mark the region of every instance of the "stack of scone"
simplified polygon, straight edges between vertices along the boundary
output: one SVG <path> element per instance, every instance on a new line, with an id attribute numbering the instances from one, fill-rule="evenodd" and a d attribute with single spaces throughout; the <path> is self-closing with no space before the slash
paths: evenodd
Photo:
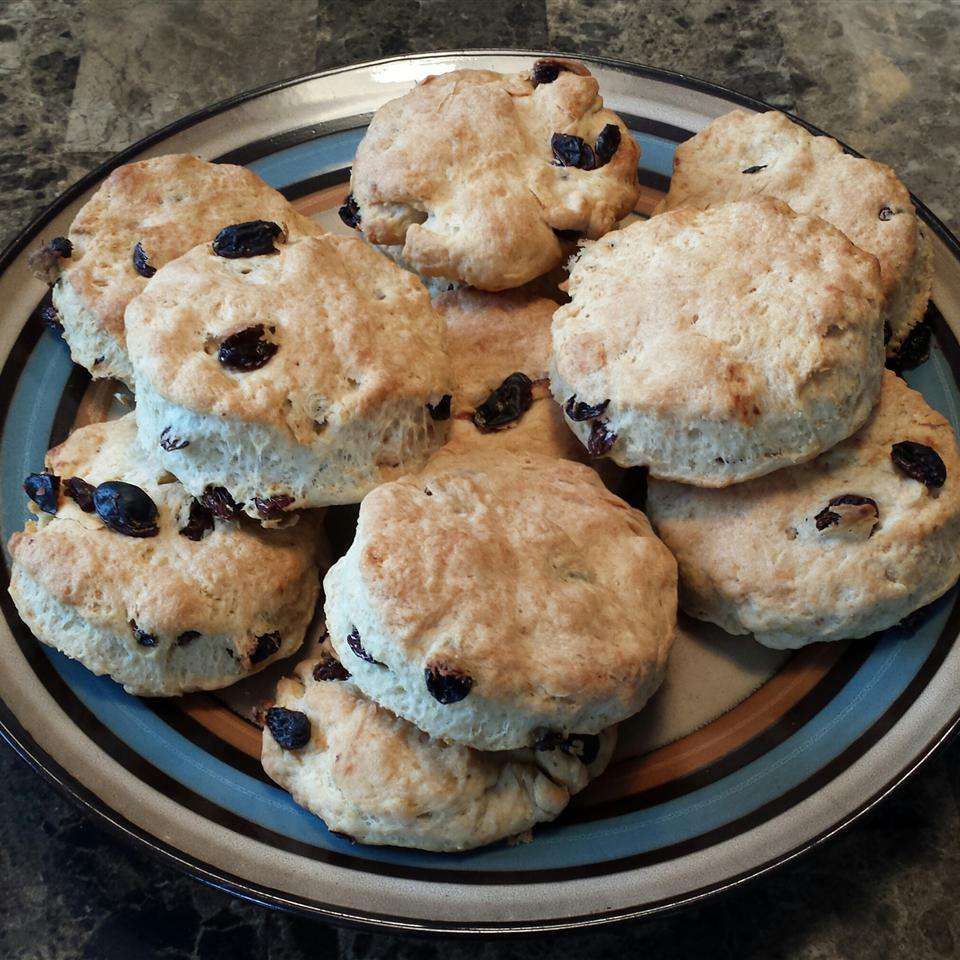
<path id="1" fill-rule="evenodd" d="M 50 319 L 91 374 L 122 379 L 136 394 L 135 414 L 77 430 L 24 485 L 37 518 L 11 540 L 13 600 L 36 636 L 138 694 L 160 696 L 226 686 L 301 648 L 316 609 L 321 571 L 321 509 L 361 503 L 353 543 L 323 579 L 325 635 L 318 651 L 289 670 L 264 718 L 263 769 L 333 830 L 361 842 L 455 851 L 518 836 L 554 817 L 612 758 L 618 724 L 644 707 L 663 679 L 680 603 L 688 613 L 776 647 L 865 635 L 894 624 L 951 587 L 960 572 L 957 444 L 947 423 L 883 365 L 887 354 L 921 353 L 930 275 L 928 248 L 905 189 L 886 167 L 850 156 L 778 114 L 729 114 L 678 149 L 673 187 L 653 219 L 622 225 L 638 199 L 638 147 L 583 65 L 553 58 L 518 76 L 465 70 L 429 78 L 376 113 L 358 150 L 342 218 L 359 236 L 327 234 L 249 172 L 188 157 L 160 157 L 115 170 L 63 236 L 37 252 L 37 267 L 54 286 Z M 649 517 L 611 492 L 625 468 L 649 471 Z M 567 304 L 545 282 L 568 260 Z"/>

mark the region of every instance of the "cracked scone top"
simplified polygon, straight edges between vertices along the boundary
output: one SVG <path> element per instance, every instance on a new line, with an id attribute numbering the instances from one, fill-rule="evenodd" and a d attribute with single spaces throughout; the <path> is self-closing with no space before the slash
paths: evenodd
<path id="1" fill-rule="evenodd" d="M 277 243 L 277 252 L 228 260 L 204 243 L 162 268 L 127 309 L 128 345 L 137 383 L 137 415 L 140 440 L 196 496 L 209 486 L 225 487 L 251 516 L 270 517 L 281 510 L 356 502 L 375 485 L 418 467 L 446 436 L 441 400 L 450 393 L 441 324 L 421 283 L 358 238 L 326 235 Z"/>
<path id="2" fill-rule="evenodd" d="M 775 648 L 796 648 L 812 642 L 865 636 L 889 627 L 950 589 L 960 574 L 960 455 L 951 425 L 898 377 L 885 371 L 880 399 L 867 423 L 855 435 L 811 461 L 726 490 L 708 490 L 651 480 L 646 509 L 657 531 L 679 560 L 681 606 L 692 616 L 715 623 L 732 634 L 752 633 L 759 642 Z M 912 446 L 894 447 L 904 442 L 930 448 L 936 456 Z"/>
<path id="3" fill-rule="evenodd" d="M 309 725 L 309 740 L 299 746 L 280 745 L 267 725 L 263 732 L 262 763 L 267 774 L 291 794 L 296 802 L 322 818 L 329 828 L 362 843 L 396 845 L 445 852 L 467 850 L 526 832 L 536 824 L 557 818 L 571 798 L 607 767 L 617 738 L 615 729 L 534 750 L 487 752 L 431 739 L 414 726 L 366 697 L 334 660 L 307 660 L 296 667 L 296 678 L 281 680 L 277 688 L 276 707 L 305 717 Z M 280 723 L 303 720 L 280 715 Z"/>
<path id="4" fill-rule="evenodd" d="M 52 296 L 73 360 L 88 369 L 94 377 L 113 377 L 133 385 L 124 332 L 124 311 L 128 303 L 145 288 L 149 273 L 201 243 L 212 241 L 220 229 L 231 224 L 258 219 L 278 222 L 291 234 L 318 233 L 321 228 L 297 212 L 283 197 L 252 172 L 236 165 L 210 163 L 190 155 L 174 154 L 126 164 L 113 171 L 75 217 L 67 235 L 73 250 L 66 259 L 41 251 L 47 280 L 55 281 Z M 139 271 L 134 263 L 134 249 L 139 243 L 146 258 Z"/>
<path id="5" fill-rule="evenodd" d="M 13 563 L 10 591 L 19 613 L 37 638 L 79 661 L 96 674 L 109 674 L 129 692 L 149 696 L 171 696 L 190 691 L 224 687 L 297 650 L 315 610 L 319 589 L 317 550 L 320 530 L 312 516 L 304 515 L 289 529 L 267 531 L 251 521 L 222 521 L 193 506 L 193 498 L 154 460 L 137 447 L 133 413 L 119 420 L 82 427 L 46 455 L 46 470 L 60 478 L 55 516 L 43 511 L 9 542 Z M 109 528 L 97 512 L 87 512 L 67 493 L 67 480 L 78 477 L 93 486 L 116 479 L 134 485 L 147 494 L 157 508 L 155 536 L 131 536 Z M 193 519 L 192 537 L 181 533 Z"/>
<path id="6" fill-rule="evenodd" d="M 424 275 L 448 277 L 488 291 L 516 287 L 556 267 L 562 259 L 561 244 L 554 231 L 574 231 L 599 238 L 632 209 L 638 195 L 637 170 L 639 150 L 626 127 L 611 111 L 604 109 L 597 82 L 583 66 L 569 61 L 552 61 L 562 68 L 514 75 L 474 70 L 461 70 L 426 78 L 407 94 L 379 108 L 355 154 L 351 183 L 353 208 L 344 214 L 375 244 L 403 244 L 402 260 Z M 579 162 L 582 166 L 560 165 L 552 146 L 555 135 L 579 138 L 584 148 L 568 139 L 558 149 L 566 163 Z"/>
<path id="7" fill-rule="evenodd" d="M 492 751 L 531 745 L 546 733 L 595 733 L 637 712 L 659 685 L 675 631 L 676 565 L 642 514 L 606 490 L 593 470 L 573 462 L 479 446 L 468 451 L 441 450 L 423 472 L 379 487 L 363 499 L 354 544 L 325 577 L 326 621 L 336 653 L 365 694 L 435 737 Z"/>
<path id="8" fill-rule="evenodd" d="M 853 433 L 865 420 L 878 394 L 884 358 L 878 263 L 825 221 L 796 214 L 782 201 L 766 198 L 721 205 L 704 210 L 682 209 L 632 224 L 585 246 L 570 270 L 569 290 L 572 300 L 554 314 L 550 386 L 570 425 L 593 455 L 607 455 L 621 466 L 649 466 L 650 475 L 705 486 L 725 486 L 809 459 Z"/>
<path id="9" fill-rule="evenodd" d="M 888 166 L 846 154 L 840 144 L 828 136 L 815 136 L 777 110 L 755 114 L 737 109 L 713 121 L 697 135 L 677 147 L 670 190 L 658 208 L 658 213 L 684 206 L 705 206 L 762 195 L 780 198 L 799 213 L 821 217 L 840 229 L 854 244 L 877 257 L 881 272 L 883 318 L 888 325 L 888 352 L 893 354 L 923 315 L 931 292 L 932 268 L 930 249 L 907 189 Z"/>

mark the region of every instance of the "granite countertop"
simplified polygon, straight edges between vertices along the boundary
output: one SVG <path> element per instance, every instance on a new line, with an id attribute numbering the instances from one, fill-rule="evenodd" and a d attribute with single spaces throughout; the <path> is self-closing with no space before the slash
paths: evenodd
<path id="1" fill-rule="evenodd" d="M 4 243 L 66 186 L 128 143 L 187 112 L 246 88 L 300 73 L 399 53 L 467 47 L 527 47 L 620 57 L 714 80 L 788 108 L 891 166 L 952 230 L 960 228 L 957 171 L 960 160 L 960 4 L 946 0 L 791 0 L 417 0 L 1 0 L 0 16 L 0 232 Z M 8 751 L 0 750 L 0 956 L 5 960 L 251 958 L 286 960 L 331 955 L 404 958 L 416 955 L 548 956 L 573 951 L 587 960 L 624 954 L 655 958 L 800 958 L 951 957 L 960 953 L 960 743 L 941 752 L 898 793 L 843 834 L 769 877 L 682 915 L 565 938 L 482 945 L 414 941 L 342 930 L 258 908 L 199 884 L 105 834 Z"/>

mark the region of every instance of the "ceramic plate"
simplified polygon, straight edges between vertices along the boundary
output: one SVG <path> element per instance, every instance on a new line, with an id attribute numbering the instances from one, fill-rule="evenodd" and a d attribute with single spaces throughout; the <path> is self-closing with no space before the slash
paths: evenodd
<path id="1" fill-rule="evenodd" d="M 532 844 L 493 846 L 461 856 L 354 845 L 334 835 L 263 776 L 257 762 L 259 734 L 248 712 L 286 665 L 223 693 L 160 701 L 138 699 L 33 640 L 3 590 L 0 636 L 0 694 L 12 717 L 0 730 L 16 751 L 100 819 L 199 878 L 265 904 L 383 928 L 474 933 L 581 927 L 678 907 L 754 877 L 822 841 L 897 785 L 943 741 L 957 721 L 960 663 L 955 590 L 929 608 L 917 624 L 849 644 L 816 645 L 791 656 L 684 621 L 666 684 L 646 711 L 624 726 L 616 763 L 554 824 L 537 829 Z M 46 290 L 29 275 L 25 254 L 42 238 L 65 233 L 73 216 L 110 168 L 135 158 L 177 151 L 247 165 L 330 229 L 342 229 L 335 212 L 347 189 L 351 159 L 373 111 L 429 74 L 469 67 L 515 72 L 529 67 L 533 53 L 481 52 L 408 57 L 347 68 L 245 94 L 176 123 L 126 151 L 67 192 L 14 242 L 0 261 L 0 358 L 0 524 L 4 543 L 26 518 L 21 478 L 42 466 L 45 449 L 65 438 L 73 425 L 110 415 L 114 391 L 71 365 L 67 348 L 36 319 Z M 623 63 L 589 60 L 608 104 L 623 117 L 642 147 L 640 214 L 667 188 L 675 146 L 733 106 L 762 111 L 765 105 L 700 81 Z M 920 205 L 936 258 L 931 358 L 906 378 L 957 427 L 960 402 L 957 331 L 960 327 L 960 247 L 939 222 Z M 332 538 L 339 549 L 356 513 L 331 511 Z"/>

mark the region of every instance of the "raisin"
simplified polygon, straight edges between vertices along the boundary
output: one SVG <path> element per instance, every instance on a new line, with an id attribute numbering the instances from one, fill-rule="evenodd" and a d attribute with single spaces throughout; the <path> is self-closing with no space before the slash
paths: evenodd
<path id="1" fill-rule="evenodd" d="M 352 193 L 347 196 L 343 205 L 339 208 L 338 213 L 340 218 L 344 224 L 351 228 L 358 229 L 361 223 L 361 217 L 358 205 Z"/>
<path id="2" fill-rule="evenodd" d="M 131 630 L 138 644 L 144 647 L 155 647 L 159 644 L 156 636 L 140 629 L 134 620 L 128 621 Z"/>
<path id="3" fill-rule="evenodd" d="M 909 477 L 924 484 L 929 488 L 941 488 L 946 481 L 946 467 L 938 452 L 926 445 L 912 441 L 902 441 L 892 444 L 891 455 L 894 465 Z"/>
<path id="4" fill-rule="evenodd" d="M 597 167 L 607 164 L 615 154 L 621 143 L 621 131 L 619 126 L 615 124 L 606 124 L 597 136 L 594 146 L 595 161 Z"/>
<path id="5" fill-rule="evenodd" d="M 279 494 L 266 499 L 256 498 L 252 500 L 257 511 L 263 519 L 273 520 L 282 519 L 285 515 L 286 509 L 294 502 L 294 498 L 288 495 L 283 494 Z"/>
<path id="6" fill-rule="evenodd" d="M 613 447 L 618 435 L 614 432 L 610 431 L 608 423 L 604 420 L 596 419 L 592 423 L 587 445 L 588 453 L 595 458 L 605 455 Z"/>
<path id="7" fill-rule="evenodd" d="M 746 174 L 748 175 L 755 174 L 767 168 L 767 164 L 762 165 L 758 165 L 750 166 L 742 170 L 742 174 Z"/>
<path id="8" fill-rule="evenodd" d="M 581 402 L 576 402 L 576 396 L 572 395 L 566 402 L 564 406 L 567 417 L 573 421 L 580 422 L 593 419 L 601 415 L 606 409 L 609 404 L 610 400 L 606 399 L 595 405 L 591 405 Z"/>
<path id="9" fill-rule="evenodd" d="M 311 730 L 310 719 L 302 712 L 275 706 L 268 709 L 266 713 L 266 725 L 277 744 L 284 749 L 297 749 L 307 744 L 310 740 Z"/>
<path id="10" fill-rule="evenodd" d="M 66 495 L 72 498 L 83 512 L 90 513 L 95 511 L 93 496 L 95 491 L 95 487 L 79 477 L 72 477 L 65 480 L 63 484 Z"/>
<path id="11" fill-rule="evenodd" d="M 224 258 L 233 259 L 259 256 L 278 252 L 273 242 L 284 236 L 284 229 L 274 221 L 254 220 L 231 225 L 220 230 L 213 241 L 212 247 L 215 254 Z"/>
<path id="12" fill-rule="evenodd" d="M 51 284 L 55 282 L 59 274 L 61 260 L 72 257 L 72 243 L 66 237 L 56 237 L 29 255 L 28 260 L 28 265 L 38 279 L 46 283 Z"/>
<path id="13" fill-rule="evenodd" d="M 553 133 L 551 140 L 551 147 L 557 166 L 572 167 L 587 170 L 593 169 L 596 164 L 596 160 L 593 149 L 581 138 L 572 134 Z"/>
<path id="14" fill-rule="evenodd" d="M 56 514 L 57 508 L 60 480 L 58 476 L 47 473 L 35 473 L 27 476 L 23 483 L 23 488 L 28 497 L 45 512 L 51 514 Z"/>
<path id="15" fill-rule="evenodd" d="M 199 631 L 191 630 L 183 632 L 176 637 L 176 645 L 183 648 L 202 635 Z"/>
<path id="16" fill-rule="evenodd" d="M 232 370 L 247 372 L 262 368 L 277 352 L 279 348 L 278 344 L 263 339 L 265 329 L 263 324 L 257 324 L 227 337 L 221 344 L 218 351 L 218 360 L 225 367 Z"/>
<path id="17" fill-rule="evenodd" d="M 158 511 L 155 503 L 145 491 L 135 485 L 121 481 L 107 481 L 97 486 L 93 495 L 93 502 L 97 514 L 107 527 L 123 535 L 138 538 L 152 537 L 158 535 Z"/>
<path id="18" fill-rule="evenodd" d="M 546 60 L 540 60 L 535 63 L 531 71 L 531 81 L 535 86 L 552 83 L 556 80 L 560 73 L 567 70 L 566 66 L 556 61 Z"/>
<path id="19" fill-rule="evenodd" d="M 206 532 L 214 529 L 214 514 L 212 510 L 199 500 L 195 498 L 191 501 L 186 525 L 179 530 L 179 534 L 186 537 L 192 541 L 199 542 Z"/>
<path id="20" fill-rule="evenodd" d="M 883 206 L 880 210 L 878 216 L 881 221 L 888 221 L 892 219 L 895 214 L 893 210 L 888 206 Z"/>
<path id="21" fill-rule="evenodd" d="M 281 648 L 281 637 L 279 633 L 275 631 L 262 635 L 256 637 L 256 645 L 253 651 L 249 655 L 250 664 L 256 664 L 261 662 L 274 655 Z"/>
<path id="22" fill-rule="evenodd" d="M 319 681 L 344 681 L 350 679 L 350 674 L 339 661 L 332 658 L 328 658 L 317 663 L 312 672 L 314 680 Z"/>
<path id="23" fill-rule="evenodd" d="M 369 654 L 362 645 L 361 639 L 357 628 L 354 626 L 347 638 L 348 645 L 353 653 L 363 661 L 381 666 L 384 666 Z"/>
<path id="24" fill-rule="evenodd" d="M 515 372 L 506 378 L 500 386 L 490 393 L 486 400 L 474 411 L 473 422 L 480 431 L 486 433 L 503 429 L 519 419 L 532 406 L 532 380 L 521 372 Z"/>
<path id="25" fill-rule="evenodd" d="M 48 245 L 52 251 L 62 258 L 71 258 L 73 250 L 72 243 L 68 238 L 60 236 L 52 239 Z"/>
<path id="26" fill-rule="evenodd" d="M 207 486 L 199 499 L 200 503 L 218 519 L 226 521 L 236 520 L 239 516 L 241 506 L 236 503 L 228 491 L 224 487 Z"/>
<path id="27" fill-rule="evenodd" d="M 463 672 L 441 665 L 424 668 L 424 673 L 426 686 L 430 694 L 440 703 L 445 705 L 461 701 L 470 693 L 474 680 Z"/>
<path id="28" fill-rule="evenodd" d="M 547 751 L 558 749 L 567 754 L 578 758 L 583 764 L 588 766 L 595 761 L 599 753 L 600 742 L 598 735 L 573 734 L 566 736 L 556 732 L 548 732 L 539 738 L 534 745 L 534 749 L 538 751 Z"/>
<path id="29" fill-rule="evenodd" d="M 139 240 L 133 248 L 132 257 L 132 263 L 137 273 L 144 278 L 152 278 L 156 273 L 156 268 L 150 265 L 148 256 L 145 252 Z"/>
<path id="30" fill-rule="evenodd" d="M 55 334 L 62 335 L 63 329 L 59 312 L 53 304 L 45 304 L 39 308 L 38 314 L 40 321 Z"/>
<path id="31" fill-rule="evenodd" d="M 427 403 L 426 405 L 431 418 L 435 421 L 440 421 L 449 420 L 451 413 L 451 395 L 445 393 L 436 404 Z"/>
<path id="32" fill-rule="evenodd" d="M 821 532 L 836 527 L 845 532 L 865 532 L 869 538 L 879 521 L 879 507 L 873 499 L 856 494 L 849 493 L 832 498 L 826 507 L 814 517 L 816 529 Z"/>
<path id="33" fill-rule="evenodd" d="M 895 356 L 887 360 L 886 364 L 887 368 L 898 374 L 916 368 L 926 361 L 929 357 L 932 330 L 928 322 L 922 321 L 912 328 L 898 349 Z"/>
<path id="34" fill-rule="evenodd" d="M 173 452 L 183 449 L 189 445 L 190 441 L 186 439 L 179 438 L 171 434 L 172 426 L 167 426 L 161 432 L 159 444 L 162 449 L 168 452 Z"/>

